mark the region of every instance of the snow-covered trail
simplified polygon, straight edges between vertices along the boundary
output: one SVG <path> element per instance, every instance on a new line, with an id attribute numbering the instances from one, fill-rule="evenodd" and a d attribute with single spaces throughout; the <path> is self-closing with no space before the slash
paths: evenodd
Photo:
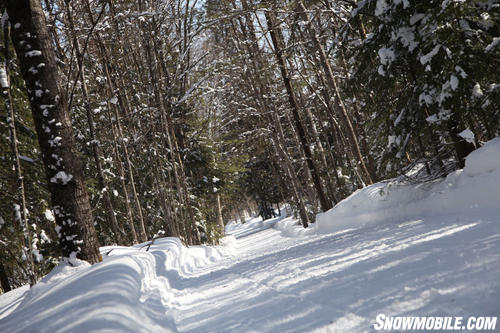
<path id="1" fill-rule="evenodd" d="M 229 238 L 223 248 L 197 247 L 183 248 L 177 240 L 169 238 L 160 240 L 147 252 L 136 247 L 102 248 L 109 255 L 102 264 L 73 268 L 67 273 L 63 267 L 30 291 L 20 290 L 0 296 L 0 332 L 312 332 L 372 332 L 376 314 L 419 316 L 498 316 L 500 311 L 500 217 L 449 216 L 387 223 L 323 235 L 315 233 L 294 237 L 285 237 L 279 226 L 291 221 L 290 217 L 274 225 L 274 221 L 242 225 L 239 239 Z M 12 310 L 20 302 L 20 307 L 7 316 L 1 312 Z"/>
<path id="2" fill-rule="evenodd" d="M 424 184 L 377 183 L 357 191 L 328 212 L 318 215 L 315 226 L 305 229 L 295 226 L 292 218 L 263 221 L 253 219 L 242 225 L 231 223 L 225 229 L 232 235 L 223 239 L 224 247 L 199 246 L 184 247 L 178 238 L 160 238 L 149 248 L 141 244 L 131 247 L 101 247 L 105 261 L 91 266 L 78 260 L 75 267 L 62 263 L 32 288 L 20 288 L 0 296 L 0 332 L 5 333 L 172 332 L 371 332 L 377 315 L 396 316 L 439 316 L 443 317 L 500 316 L 500 137 L 470 154 L 464 170 L 457 170 L 445 178 Z"/>
<path id="3" fill-rule="evenodd" d="M 173 285 L 183 292 L 176 297 L 176 305 L 170 311 L 180 332 L 304 332 L 318 329 L 326 331 L 371 331 L 376 314 L 419 316 L 424 315 L 447 316 L 498 315 L 500 311 L 500 254 L 500 230 L 498 220 L 482 220 L 471 217 L 449 217 L 445 219 L 407 221 L 398 224 L 382 225 L 349 231 L 338 234 L 304 236 L 300 238 L 283 237 L 277 229 L 267 229 L 239 239 L 232 245 L 233 255 L 179 278 Z"/>

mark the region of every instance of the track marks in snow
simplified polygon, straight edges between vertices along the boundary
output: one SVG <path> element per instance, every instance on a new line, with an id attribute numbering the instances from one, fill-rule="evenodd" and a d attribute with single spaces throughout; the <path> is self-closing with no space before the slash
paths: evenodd
<path id="1" fill-rule="evenodd" d="M 438 312 L 445 302 L 447 307 L 456 303 L 456 311 L 450 315 L 467 314 L 469 305 L 458 300 L 471 298 L 472 293 L 464 286 L 463 279 L 480 285 L 484 274 L 500 273 L 499 268 L 500 258 L 490 255 L 500 244 L 498 237 L 488 235 L 494 223 L 472 220 L 459 222 L 456 217 L 445 221 L 419 220 L 387 225 L 368 227 L 335 235 L 310 235 L 298 238 L 284 238 L 278 230 L 270 229 L 238 239 L 233 249 L 236 254 L 210 266 L 209 270 L 185 281 L 190 294 L 182 301 L 183 305 L 173 316 L 180 331 L 185 332 L 207 331 L 211 332 L 252 331 L 267 332 L 334 331 L 366 331 L 378 312 L 415 315 Z M 474 268 L 467 264 L 467 257 L 474 252 L 483 253 L 482 264 Z M 472 232 L 476 241 L 466 241 Z"/>
<path id="2" fill-rule="evenodd" d="M 429 315 L 468 316 L 472 314 L 495 315 L 500 297 L 500 255 L 500 229 L 498 220 L 450 216 L 445 219 L 435 218 L 372 226 L 325 235 L 306 234 L 296 238 L 284 237 L 281 231 L 271 228 L 229 242 L 227 247 L 185 247 L 176 239 L 160 239 L 146 252 L 142 244 L 131 248 L 118 247 L 101 249 L 108 254 L 105 262 L 76 271 L 62 279 L 55 279 L 39 286 L 21 301 L 21 305 L 4 321 L 0 320 L 0 331 L 24 332 L 37 327 L 46 332 L 86 332 L 95 329 L 112 328 L 117 332 L 164 332 L 169 329 L 184 332 L 298 332 L 308 331 L 329 332 L 368 331 L 377 313 L 392 315 Z"/>

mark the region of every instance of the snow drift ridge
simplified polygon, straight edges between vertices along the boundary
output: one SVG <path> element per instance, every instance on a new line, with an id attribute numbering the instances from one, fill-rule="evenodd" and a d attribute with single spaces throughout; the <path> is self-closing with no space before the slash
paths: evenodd
<path id="1" fill-rule="evenodd" d="M 500 137 L 497 137 L 471 153 L 467 158 L 465 168 L 449 174 L 446 178 L 422 184 L 399 184 L 389 181 L 377 183 L 357 191 L 330 210 L 326 212 L 318 214 L 314 228 L 321 233 L 327 233 L 384 222 L 391 222 L 425 216 L 438 216 L 453 213 L 467 212 L 471 214 L 497 209 L 500 204 Z"/>

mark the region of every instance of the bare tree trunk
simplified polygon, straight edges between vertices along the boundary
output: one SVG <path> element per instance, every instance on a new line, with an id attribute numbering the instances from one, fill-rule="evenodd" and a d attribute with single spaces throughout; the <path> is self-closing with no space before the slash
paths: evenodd
<path id="1" fill-rule="evenodd" d="M 122 243 L 122 236 L 124 232 L 119 226 L 111 200 L 109 188 L 105 179 L 101 164 L 102 154 L 99 145 L 100 144 L 96 136 L 95 126 L 89 99 L 83 62 L 84 53 L 82 55 L 80 44 L 75 33 L 74 25 L 71 11 L 70 13 L 69 4 L 66 4 L 67 19 L 74 39 L 73 42 L 77 57 L 78 70 L 80 74 L 81 82 L 81 87 L 83 98 L 91 139 L 91 144 L 93 156 L 97 171 L 97 178 L 99 183 L 99 187 L 103 197 L 104 206 L 108 222 L 113 230 L 115 242 Z"/>
<path id="2" fill-rule="evenodd" d="M 150 73 L 151 83 L 155 92 L 155 101 L 159 108 L 163 126 L 163 130 L 162 134 L 166 140 L 171 152 L 172 164 L 181 202 L 187 215 L 187 221 L 182 221 L 185 225 L 190 244 L 197 244 L 201 243 L 201 236 L 194 222 L 194 215 L 193 210 L 189 201 L 189 191 L 187 186 L 186 175 L 182 158 L 179 147 L 177 138 L 174 127 L 173 121 L 169 114 L 166 106 L 164 102 L 163 87 L 163 73 L 163 67 L 158 65 L 160 54 L 155 43 L 152 48 L 148 36 L 144 36 L 143 40 L 144 48 L 148 62 L 148 68 Z M 185 6 L 189 7 L 189 1 Z"/>
<path id="3" fill-rule="evenodd" d="M 217 224 L 222 237 L 225 233 L 225 229 L 223 220 L 221 204 L 220 198 L 220 194 L 218 191 L 215 196 L 216 202 L 216 214 Z"/>
<path id="4" fill-rule="evenodd" d="M 181 236 L 174 214 L 170 205 L 167 204 L 168 200 L 163 187 L 166 186 L 157 182 L 154 185 L 158 194 L 159 198 L 159 202 L 161 207 L 164 212 L 167 223 L 167 227 L 170 232 L 169 234 L 170 236 L 179 237 Z"/>
<path id="5" fill-rule="evenodd" d="M 38 0 L 9 0 L 7 4 L 7 10 L 12 27 L 11 34 L 27 89 L 39 142 L 58 230 L 59 239 L 64 257 L 76 257 L 94 263 L 102 260 L 99 252 L 87 190 L 84 181 L 83 172 L 77 151 L 67 102 L 62 88 L 61 75 L 56 64 L 52 41 L 49 36 L 43 10 Z"/>
<path id="6" fill-rule="evenodd" d="M 295 124 L 302 147 L 306 158 L 306 162 L 311 173 L 311 176 L 315 187 L 322 210 L 326 211 L 332 207 L 331 203 L 326 198 L 320 178 L 315 164 L 313 160 L 310 148 L 299 114 L 299 109 L 284 60 L 282 41 L 282 31 L 276 23 L 272 12 L 266 11 L 265 16 L 268 23 L 269 31 L 274 47 L 274 51 L 281 71 L 281 75 L 287 92 Z"/>
<path id="7" fill-rule="evenodd" d="M 183 182 L 185 178 L 180 175 L 184 172 L 182 166 L 179 162 L 182 162 L 176 143 L 174 140 L 175 132 L 172 127 L 173 127 L 172 121 L 167 112 L 163 99 L 163 95 L 161 89 L 161 77 L 158 79 L 154 66 L 155 62 L 148 42 L 145 48 L 151 80 L 155 93 L 155 102 L 159 108 L 161 128 L 161 137 L 170 150 L 170 157 L 174 174 L 176 188 L 179 196 L 179 200 L 182 204 L 181 213 L 181 222 L 183 226 L 184 236 L 189 245 L 193 243 L 193 234 L 191 226 L 187 223 L 187 219 L 185 213 L 187 213 L 190 221 L 192 221 L 188 199 L 187 188 Z"/>
<path id="8" fill-rule="evenodd" d="M 325 87 L 326 86 L 323 74 L 319 70 L 314 64 L 312 64 L 316 77 L 319 83 L 323 87 L 321 90 L 321 96 L 317 95 L 323 105 L 326 109 L 326 114 L 330 128 L 330 131 L 335 139 L 337 136 L 334 134 L 336 133 L 340 134 L 340 127 L 338 123 L 334 117 L 334 110 L 331 104 L 331 100 Z M 336 151 L 335 155 L 330 145 L 328 150 L 330 157 L 331 162 L 335 167 L 344 165 L 343 159 L 339 156 L 340 154 L 340 148 L 344 149 L 345 144 L 335 146 Z M 343 198 L 346 195 L 347 191 L 345 187 L 345 182 L 339 178 L 338 174 L 335 168 L 334 176 L 336 180 L 338 189 L 338 190 Z M 362 184 L 362 177 L 359 175 L 358 168 L 354 168 L 353 171 Z M 352 150 L 348 149 L 347 151 L 350 155 L 351 151 Z M 311 91 L 314 91 L 312 87 L 310 87 Z M 329 145 L 328 141 L 326 145 Z"/>
<path id="9" fill-rule="evenodd" d="M 121 118 L 118 112 L 117 104 L 113 104 L 112 108 L 114 111 L 117 132 L 124 156 L 126 167 L 127 165 L 128 176 L 130 183 L 138 217 L 139 221 L 139 233 L 141 241 L 145 242 L 148 238 L 145 227 L 141 204 L 137 193 L 133 171 L 133 168 L 128 151 L 121 124 Z M 109 71 L 108 64 L 104 63 L 104 68 L 107 80 L 110 96 L 114 90 Z M 107 60 L 110 58 L 106 56 Z"/>
<path id="10" fill-rule="evenodd" d="M 301 222 L 304 228 L 307 228 L 310 222 L 305 207 L 302 197 L 299 191 L 300 186 L 292 165 L 286 152 L 283 148 L 280 142 L 281 141 L 278 136 L 275 140 L 275 147 L 281 160 L 284 165 L 283 167 L 291 182 L 292 186 L 292 192 L 294 197 L 297 204 L 298 211 Z"/>
<path id="11" fill-rule="evenodd" d="M 363 120 L 361 111 L 358 104 L 358 93 L 354 92 L 355 101 L 352 102 L 356 123 L 354 124 L 355 128 L 355 132 L 360 136 L 360 146 L 362 150 L 362 154 L 366 157 L 366 166 L 373 182 L 376 182 L 378 178 L 376 172 L 376 168 L 375 163 L 372 156 L 371 156 L 367 140 L 367 134 L 365 129 L 363 126 L 359 126 Z M 339 49 L 340 55 L 339 55 L 342 65 L 344 71 L 344 75 L 349 79 L 351 76 L 348 69 L 347 62 L 346 64 L 344 53 L 342 49 Z"/>
<path id="12" fill-rule="evenodd" d="M 142 209 L 135 190 L 135 182 L 132 168 L 126 145 L 123 139 L 123 133 L 119 118 L 116 116 L 118 112 L 116 104 L 111 105 L 109 101 L 114 95 L 115 88 L 110 73 L 110 59 L 108 51 L 98 34 L 95 35 L 101 56 L 102 66 L 105 73 L 107 83 L 105 89 L 107 93 L 107 110 L 113 109 L 115 115 L 116 129 L 110 116 L 111 128 L 113 132 L 114 148 L 115 159 L 118 161 L 118 167 L 120 175 L 121 185 L 125 198 L 128 220 L 128 224 L 132 234 L 133 242 L 135 243 L 139 242 L 139 237 L 142 242 L 148 239 L 145 232 L 144 221 L 142 213 Z M 125 181 L 125 171 L 120 156 L 118 146 L 118 140 L 124 149 L 125 160 L 131 186 L 140 226 L 140 235 L 137 233 L 130 203 L 129 195 Z M 90 19 L 92 25 L 96 24 L 89 1 L 85 0 L 85 7 Z M 123 113 L 127 113 L 122 97 L 118 96 L 118 103 Z"/>
<path id="13" fill-rule="evenodd" d="M 11 290 L 11 286 L 8 278 L 7 273 L 3 264 L 0 261 L 0 286 L 1 286 L 4 293 L 8 292 Z"/>
<path id="14" fill-rule="evenodd" d="M 327 190 L 330 192 L 331 199 L 335 205 L 338 201 L 336 198 L 334 190 L 331 184 L 331 177 L 328 169 L 328 163 L 326 158 L 326 154 L 314 121 L 314 118 L 310 109 L 306 107 L 306 114 L 309 121 L 311 125 L 312 135 L 316 144 L 321 159 L 322 165 L 323 163 L 324 172 L 327 176 L 326 185 Z"/>
<path id="15" fill-rule="evenodd" d="M 280 119 L 275 111 L 273 114 L 273 122 L 276 126 L 277 131 L 272 133 L 275 135 L 276 147 L 283 163 L 284 163 L 284 167 L 291 181 L 293 193 L 296 200 L 299 215 L 302 224 L 304 228 L 307 228 L 310 223 L 309 217 L 305 208 L 304 201 L 300 192 L 300 183 L 289 156 L 286 150 L 286 143 L 284 134 Z"/>
<path id="16" fill-rule="evenodd" d="M 271 132 L 273 138 L 272 143 L 280 162 L 281 168 L 292 186 L 292 193 L 297 205 L 299 216 L 304 227 L 307 228 L 310 223 L 300 191 L 301 186 L 287 151 L 286 150 L 286 141 L 284 135 L 282 126 L 275 106 L 272 100 L 264 98 L 265 85 L 262 81 L 262 78 L 258 76 L 259 71 L 257 66 L 262 65 L 262 60 L 259 55 L 258 50 L 258 43 L 256 39 L 254 26 L 248 12 L 249 8 L 246 0 L 241 1 L 244 10 L 247 11 L 245 18 L 246 25 L 248 29 L 251 42 L 251 48 L 246 42 L 245 44 L 251 60 L 250 64 L 254 71 L 255 79 L 248 78 L 254 92 L 256 102 L 265 114 L 268 108 L 273 110 L 268 117 L 270 123 L 274 124 L 274 128 Z M 246 27 L 241 20 L 239 21 L 242 31 Z M 255 80 L 259 84 L 254 84 Z M 233 30 L 236 34 L 236 29 Z M 233 0 L 233 7 L 235 5 Z"/>
<path id="17" fill-rule="evenodd" d="M 101 162 L 102 154 L 99 146 L 99 142 L 96 136 L 95 126 L 88 98 L 88 94 L 86 86 L 84 73 L 82 69 L 82 92 L 83 94 L 86 112 L 91 138 L 91 143 L 95 165 L 97 170 L 97 178 L 99 183 L 99 187 L 103 196 L 104 205 L 108 222 L 111 226 L 114 234 L 114 238 L 117 243 L 121 243 L 124 232 L 120 226 L 119 226 L 111 199 L 111 195 L 103 171 Z"/>
<path id="18" fill-rule="evenodd" d="M 340 92 L 334 78 L 333 72 L 326 54 L 317 34 L 310 21 L 306 9 L 301 0 L 299 2 L 299 4 L 306 21 L 306 25 L 308 29 L 319 54 L 321 63 L 324 69 L 328 83 L 333 90 L 337 103 L 337 107 L 343 124 L 346 129 L 349 140 L 351 144 L 351 148 L 354 154 L 357 158 L 363 172 L 365 182 L 369 184 L 373 183 L 369 172 L 363 159 L 356 134 L 348 113 L 341 97 Z"/>
<path id="19" fill-rule="evenodd" d="M 108 100 L 108 115 L 110 119 L 112 135 L 113 139 L 113 150 L 115 161 L 115 165 L 117 166 L 120 180 L 121 186 L 125 200 L 126 209 L 127 213 L 127 220 L 128 224 L 132 237 L 133 244 L 139 243 L 137 233 L 135 228 L 133 215 L 131 206 L 127 187 L 125 181 L 126 178 L 123 166 L 123 163 L 119 155 L 116 131 L 113 123 L 111 117 L 111 106 Z"/>

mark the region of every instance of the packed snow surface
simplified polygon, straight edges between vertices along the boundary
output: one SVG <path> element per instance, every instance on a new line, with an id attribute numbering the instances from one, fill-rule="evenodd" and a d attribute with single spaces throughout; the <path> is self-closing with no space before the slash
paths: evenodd
<path id="1" fill-rule="evenodd" d="M 500 306 L 500 139 L 496 138 L 474 152 L 467 158 L 466 167 L 441 180 L 418 185 L 383 182 L 361 189 L 318 218 L 314 227 L 303 230 L 291 216 L 264 221 L 255 218 L 243 224 L 233 222 L 227 225 L 228 235 L 218 247 L 196 246 L 186 248 L 175 238 L 158 239 L 150 246 L 146 243 L 131 247 L 102 247 L 104 262 L 91 266 L 81 262 L 63 263 L 31 289 L 23 287 L 0 296 L 0 332 L 347 332 L 372 332 L 376 316 L 381 313 L 387 316 L 499 316 Z"/>

